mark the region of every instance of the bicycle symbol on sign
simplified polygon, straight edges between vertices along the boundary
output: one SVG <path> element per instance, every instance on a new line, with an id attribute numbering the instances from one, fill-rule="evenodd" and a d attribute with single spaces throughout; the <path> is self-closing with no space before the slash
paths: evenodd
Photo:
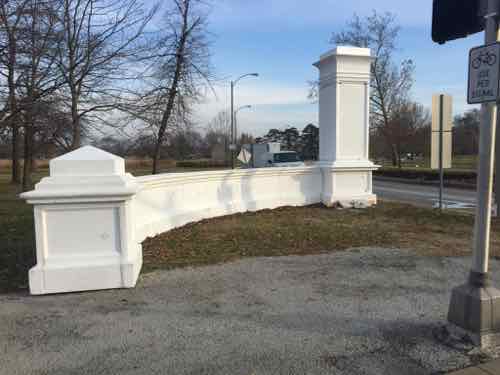
<path id="1" fill-rule="evenodd" d="M 472 66 L 474 69 L 478 69 L 484 64 L 489 66 L 493 66 L 497 61 L 497 57 L 496 54 L 488 51 L 487 51 L 480 54 L 474 59 L 472 61 Z"/>

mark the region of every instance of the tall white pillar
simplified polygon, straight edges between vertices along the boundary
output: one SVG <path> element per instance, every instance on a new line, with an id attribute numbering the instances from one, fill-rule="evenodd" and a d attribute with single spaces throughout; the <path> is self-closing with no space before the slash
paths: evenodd
<path id="1" fill-rule="evenodd" d="M 36 265 L 29 272 L 29 285 L 31 294 L 60 293 L 64 292 L 129 287 L 134 287 L 142 265 L 142 247 L 135 239 L 135 234 L 133 198 L 140 188 L 134 177 L 125 173 L 124 159 L 90 146 L 86 146 L 50 161 L 50 176 L 43 179 L 34 190 L 20 196 L 35 206 L 34 211 L 36 238 Z"/>
<path id="2" fill-rule="evenodd" d="M 320 159 L 323 176 L 323 187 L 322 202 L 329 207 L 339 204 L 345 207 L 369 206 L 376 203 L 376 197 L 372 192 L 372 171 L 379 168 L 369 160 L 369 116 L 370 94 L 370 67 L 372 60 L 370 50 L 365 48 L 347 47 L 339 47 L 321 56 L 320 61 L 314 64 L 320 70 L 319 97 Z"/>

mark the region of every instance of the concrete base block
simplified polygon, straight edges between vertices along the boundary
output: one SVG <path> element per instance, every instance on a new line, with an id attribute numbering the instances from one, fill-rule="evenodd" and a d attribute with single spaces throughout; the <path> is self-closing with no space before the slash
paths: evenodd
<path id="1" fill-rule="evenodd" d="M 450 335 L 458 340 L 462 340 L 465 338 L 469 339 L 474 345 L 483 349 L 487 349 L 496 348 L 500 346 L 500 332 L 486 333 L 475 333 L 466 330 L 454 324 L 450 323 L 446 327 Z"/>
<path id="2" fill-rule="evenodd" d="M 125 288 L 131 288 L 135 286 L 142 266 L 142 259 L 138 259 L 136 262 L 124 264 L 109 264 L 78 266 L 60 267 L 61 266 L 44 267 L 36 266 L 29 270 L 29 280 L 30 294 L 35 295 L 106 289 Z"/>
<path id="3" fill-rule="evenodd" d="M 448 314 L 448 320 L 452 326 L 462 330 L 464 334 L 467 334 L 475 344 L 483 348 L 493 346 L 497 346 L 500 342 L 500 291 L 490 286 L 486 275 L 472 273 L 468 283 L 453 289 Z"/>

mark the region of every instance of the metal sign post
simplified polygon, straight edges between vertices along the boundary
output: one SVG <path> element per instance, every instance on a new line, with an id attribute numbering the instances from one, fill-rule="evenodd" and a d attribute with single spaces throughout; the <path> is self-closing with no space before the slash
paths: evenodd
<path id="1" fill-rule="evenodd" d="M 482 114 L 477 185 L 477 205 L 475 219 L 473 257 L 472 267 L 467 284 L 458 287 L 453 290 L 448 315 L 448 319 L 454 326 L 466 331 L 473 340 L 481 346 L 498 345 L 500 341 L 500 291 L 491 286 L 488 271 L 493 174 L 497 107 L 494 101 L 498 101 L 498 62 L 500 55 L 500 51 L 496 43 L 498 28 L 499 0 L 489 0 L 485 20 L 486 24 L 485 41 L 486 46 L 471 50 L 470 54 L 469 99 L 476 103 L 482 102 Z"/>
<path id="2" fill-rule="evenodd" d="M 443 125 L 444 99 L 444 95 L 440 95 L 440 107 L 439 130 L 439 163 L 440 179 L 439 202 L 439 209 L 442 210 L 443 208 L 443 201 L 444 179 L 443 156 Z"/>
<path id="3" fill-rule="evenodd" d="M 443 202 L 444 188 L 444 169 L 452 167 L 452 96 L 443 94 L 434 94 L 432 100 L 432 113 L 431 136 L 431 169 L 438 169 L 440 182 L 439 187 L 439 193 L 438 206 L 441 210 L 446 207 Z"/>

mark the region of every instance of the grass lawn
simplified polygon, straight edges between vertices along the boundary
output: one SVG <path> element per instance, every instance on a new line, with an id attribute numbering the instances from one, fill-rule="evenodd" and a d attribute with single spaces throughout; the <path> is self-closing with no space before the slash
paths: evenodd
<path id="1" fill-rule="evenodd" d="M 0 292 L 10 291 L 20 289 L 26 289 L 28 285 L 27 278 L 29 269 L 35 262 L 35 247 L 33 215 L 33 211 L 32 206 L 26 204 L 16 197 L 19 192 L 18 187 L 9 184 L 9 175 L 5 174 L 0 174 L 0 285 Z"/>
<path id="2" fill-rule="evenodd" d="M 0 289 L 0 293 L 28 289 L 28 271 L 35 263 L 35 238 L 34 233 L 33 210 L 32 206 L 19 199 L 20 187 L 10 184 L 10 172 L 6 169 L 0 169 Z M 127 171 L 137 176 L 150 174 L 150 166 L 136 165 L 127 165 Z M 163 171 L 174 172 L 186 172 L 197 170 L 190 168 L 178 168 L 162 165 Z M 42 168 L 32 177 L 35 183 L 48 174 L 48 168 Z"/>
<path id="3" fill-rule="evenodd" d="M 382 202 L 376 207 L 363 210 L 343 210 L 329 209 L 320 205 L 298 208 L 286 207 L 281 209 L 241 214 L 207 220 L 185 226 L 146 240 L 143 244 L 145 270 L 217 263 L 229 261 L 244 257 L 318 254 L 345 250 L 352 247 L 373 246 L 410 249 L 423 256 L 462 256 L 470 254 L 473 225 L 473 215 L 452 211 L 441 213 L 437 210 L 418 208 L 403 204 Z M 500 257 L 500 220 L 494 220 L 492 227 L 492 254 Z"/>
<path id="4" fill-rule="evenodd" d="M 455 212 L 440 213 L 434 210 L 393 203 L 380 203 L 377 207 L 364 210 L 344 210 L 328 209 L 319 205 L 299 208 L 286 208 L 241 214 L 207 220 L 179 228 L 147 240 L 143 243 L 144 255 L 144 268 L 146 272 L 156 269 L 203 265 L 229 261 L 244 257 L 313 254 L 344 250 L 351 247 L 368 246 L 379 246 L 412 249 L 422 255 L 449 256 L 469 255 L 473 224 L 473 215 Z M 0 270 L 0 293 L 26 289 L 28 270 L 35 262 L 35 252 L 32 207 L 17 199 L 18 189 L 8 183 L 8 175 L 0 173 Z M 500 256 L 500 220 L 495 219 L 492 226 L 493 256 Z"/>
<path id="5" fill-rule="evenodd" d="M 463 170 L 468 170 L 475 171 L 477 167 L 477 155 L 453 155 L 452 162 L 452 169 Z M 430 159 L 427 155 L 427 157 L 413 160 L 402 161 L 402 168 L 414 168 L 418 166 L 418 168 L 430 168 Z M 392 165 L 391 160 L 381 160 L 376 163 L 380 164 L 385 167 L 391 167 Z"/>

